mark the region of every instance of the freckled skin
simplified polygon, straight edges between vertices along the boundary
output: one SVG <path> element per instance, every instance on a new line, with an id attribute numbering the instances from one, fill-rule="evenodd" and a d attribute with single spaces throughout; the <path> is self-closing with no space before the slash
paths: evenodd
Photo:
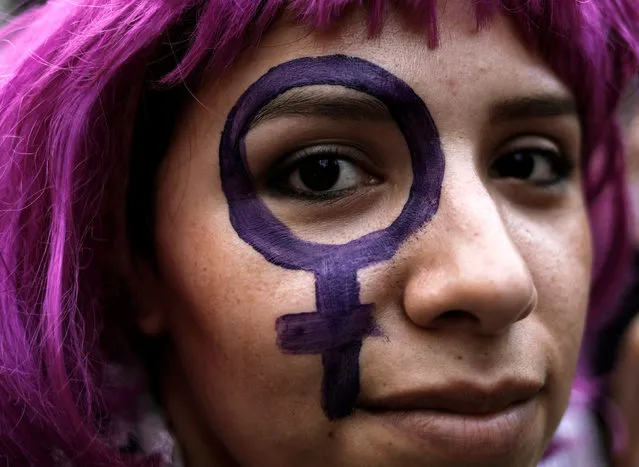
<path id="1" fill-rule="evenodd" d="M 571 153 L 579 155 L 579 123 L 575 120 L 496 127 L 489 119 L 490 107 L 498 100 L 543 93 L 569 94 L 569 90 L 531 53 L 507 21 L 499 19 L 489 29 L 476 33 L 471 19 L 450 4 L 441 15 L 442 43 L 437 50 L 427 50 L 424 33 L 407 29 L 403 20 L 393 12 L 381 36 L 368 41 L 362 12 L 356 11 L 331 33 L 310 33 L 282 18 L 256 49 L 245 54 L 222 78 L 202 87 L 197 97 L 206 107 L 194 103 L 183 115 L 157 180 L 156 239 L 160 279 L 149 278 L 148 309 L 139 323 L 144 332 L 170 336 L 164 377 L 166 409 L 190 467 L 197 466 L 376 466 L 437 467 L 450 464 L 424 452 L 359 414 L 330 422 L 321 407 L 322 363 L 317 355 L 287 355 L 278 348 L 275 321 L 283 315 L 316 309 L 314 274 L 282 268 L 270 262 L 237 235 L 229 219 L 229 207 L 221 185 L 217 151 L 227 115 L 245 90 L 272 67 L 301 57 L 344 54 L 373 62 L 407 83 L 429 108 L 439 131 L 446 164 L 439 210 L 430 223 L 406 240 L 391 260 L 357 271 L 361 303 L 375 303 L 375 318 L 384 332 L 384 338 L 365 340 L 360 355 L 360 398 L 373 398 L 461 378 L 487 383 L 515 374 L 544 379 L 546 386 L 540 399 L 529 444 L 485 466 L 535 466 L 564 412 L 574 374 L 587 305 L 592 247 L 578 173 L 553 195 L 542 195 L 522 183 L 490 177 L 490 162 L 519 133 L 549 134 Z M 398 155 L 382 157 L 392 168 L 368 201 L 331 224 L 330 209 L 311 207 L 276 197 L 269 201 L 297 222 L 298 230 L 337 238 L 362 215 L 372 226 L 382 214 L 381 202 L 406 202 L 391 190 L 411 184 Z M 256 163 L 287 135 L 285 131 L 255 132 L 246 156 Z M 313 215 L 294 217 L 296 210 L 308 210 Z"/>

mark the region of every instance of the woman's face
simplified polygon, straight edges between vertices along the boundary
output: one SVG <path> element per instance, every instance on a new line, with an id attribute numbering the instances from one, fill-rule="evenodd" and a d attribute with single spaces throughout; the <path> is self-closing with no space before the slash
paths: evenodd
<path id="1" fill-rule="evenodd" d="M 160 266 L 140 325 L 148 334 L 168 333 L 171 343 L 165 371 L 165 404 L 189 465 L 298 466 L 533 466 L 539 460 L 565 409 L 575 369 L 589 293 L 591 246 L 579 172 L 580 126 L 571 93 L 519 39 L 511 25 L 499 17 L 490 28 L 477 33 L 472 19 L 455 1 L 440 16 L 441 47 L 428 51 L 425 32 L 413 30 L 393 11 L 381 36 L 369 41 L 363 13 L 357 10 L 330 33 L 309 32 L 283 18 L 253 52 L 247 52 L 222 78 L 204 87 L 184 114 L 158 177 L 156 243 Z M 219 163 L 242 156 L 221 145 L 222 134 L 234 141 L 224 124 L 239 99 L 259 101 L 253 84 L 277 64 L 285 71 L 296 58 L 338 55 L 357 57 L 331 72 L 331 58 L 325 64 L 335 82 L 318 81 L 313 68 L 278 73 L 277 84 L 288 91 L 267 102 L 245 122 L 245 155 L 251 191 L 238 189 Z M 410 201 L 414 227 L 392 228 Z M 359 238 L 381 230 L 384 254 Z M 340 251 L 337 255 L 313 256 L 317 251 Z M 258 217 L 256 205 L 273 215 Z M 271 232 L 270 220 L 286 228 Z M 380 98 L 375 87 L 392 90 Z M 436 127 L 425 125 L 429 113 Z"/>

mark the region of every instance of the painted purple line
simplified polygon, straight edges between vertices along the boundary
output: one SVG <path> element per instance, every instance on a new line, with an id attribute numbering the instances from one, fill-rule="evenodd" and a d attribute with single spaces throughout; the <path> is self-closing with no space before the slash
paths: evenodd
<path id="1" fill-rule="evenodd" d="M 360 379 L 359 356 L 363 341 L 358 340 L 344 346 L 327 351 L 322 354 L 322 362 L 324 370 L 324 376 L 322 386 L 322 406 L 329 419 L 335 420 L 349 416 L 352 412 L 360 390 Z"/>
<path id="2" fill-rule="evenodd" d="M 343 315 L 323 313 L 318 312 L 290 314 L 280 317 L 276 322 L 276 328 L 278 335 L 278 345 L 285 351 L 296 354 L 319 354 L 329 350 L 336 349 L 344 345 L 361 340 L 371 334 L 375 327 L 372 312 L 373 305 L 367 304 L 358 306 L 344 311 Z"/>
<path id="3" fill-rule="evenodd" d="M 435 123 L 424 103 L 407 84 L 382 68 L 362 59 L 340 55 L 298 59 L 279 65 L 265 74 L 242 95 L 228 117 L 220 145 L 220 167 L 222 186 L 228 202 L 230 220 L 238 235 L 272 263 L 289 269 L 310 271 L 315 274 L 317 312 L 287 314 L 276 321 L 278 344 L 283 351 L 298 354 L 321 354 L 324 371 L 322 387 L 322 405 L 328 417 L 334 419 L 349 415 L 355 406 L 360 386 L 359 354 L 365 337 L 378 334 L 373 315 L 374 305 L 363 305 L 360 301 L 360 289 L 356 274 L 360 269 L 390 259 L 408 237 L 429 222 L 438 209 L 444 173 L 444 157 Z M 371 95 L 385 104 L 404 136 L 411 155 L 413 179 L 407 202 L 396 220 L 386 229 L 375 231 L 342 245 L 319 244 L 302 240 L 272 214 L 256 193 L 246 159 L 245 137 L 255 116 L 264 105 L 290 89 L 315 85 L 336 85 Z"/>

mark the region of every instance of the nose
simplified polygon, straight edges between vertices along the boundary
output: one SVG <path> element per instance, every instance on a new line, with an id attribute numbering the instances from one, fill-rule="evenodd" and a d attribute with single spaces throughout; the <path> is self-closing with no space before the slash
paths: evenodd
<path id="1" fill-rule="evenodd" d="M 462 328 L 474 333 L 489 335 L 503 333 L 513 324 L 529 315 L 537 306 L 537 290 L 526 262 L 512 238 L 513 227 L 504 222 L 504 214 L 484 187 L 470 193 L 467 187 L 460 187 L 459 192 L 444 191 L 440 204 L 439 212 L 432 225 L 407 245 L 409 272 L 404 291 L 403 301 L 406 314 L 415 325 L 429 329 Z"/>

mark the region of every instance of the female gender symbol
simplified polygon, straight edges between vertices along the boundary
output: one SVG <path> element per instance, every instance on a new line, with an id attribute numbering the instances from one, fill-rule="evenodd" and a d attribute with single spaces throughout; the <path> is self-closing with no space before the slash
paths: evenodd
<path id="1" fill-rule="evenodd" d="M 284 63 L 270 70 L 246 91 L 229 114 L 221 140 L 219 155 L 222 186 L 229 205 L 230 221 L 239 236 L 272 263 L 288 269 L 309 271 L 315 275 L 317 311 L 285 315 L 277 320 L 278 345 L 285 351 L 295 354 L 321 354 L 324 369 L 322 407 L 330 420 L 347 416 L 352 412 L 359 392 L 359 355 L 363 340 L 375 331 L 373 313 L 374 305 L 361 303 L 357 273 L 359 269 L 390 259 L 404 241 L 432 218 L 438 209 L 444 173 L 444 156 L 435 124 L 424 103 L 407 84 L 380 67 L 362 59 L 340 55 L 303 58 Z M 302 240 L 272 214 L 256 193 L 245 156 L 245 138 L 252 121 L 263 106 L 281 94 L 293 88 L 316 85 L 335 85 L 370 94 L 385 104 L 404 136 L 411 155 L 413 180 L 407 201 L 397 219 L 387 228 L 372 232 L 342 245 L 322 244 Z"/>

